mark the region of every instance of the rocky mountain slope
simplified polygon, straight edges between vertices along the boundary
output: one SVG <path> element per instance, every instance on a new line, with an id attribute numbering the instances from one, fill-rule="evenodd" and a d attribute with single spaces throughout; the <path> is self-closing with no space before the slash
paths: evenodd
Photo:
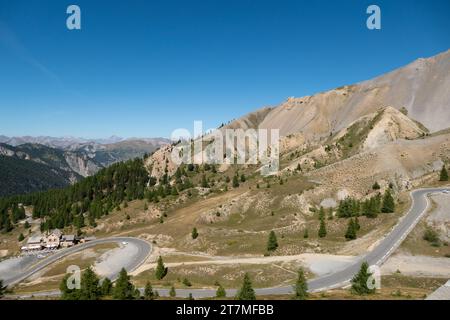
<path id="1" fill-rule="evenodd" d="M 351 176 L 351 168 L 358 160 L 375 154 L 379 156 L 377 161 L 366 161 L 363 169 L 374 176 L 380 174 L 383 179 L 396 181 L 400 189 L 409 186 L 421 176 L 428 174 L 449 159 L 445 150 L 448 136 L 445 129 L 450 127 L 450 57 L 450 49 L 442 54 L 426 59 L 419 59 L 404 67 L 370 80 L 301 98 L 290 98 L 279 106 L 271 108 L 267 107 L 246 115 L 221 127 L 222 131 L 228 128 L 280 129 L 280 143 L 282 172 L 293 171 L 299 166 L 303 173 L 308 174 L 315 180 L 314 172 L 328 166 L 338 176 L 342 176 L 341 168 L 348 166 L 349 179 L 357 181 L 360 177 Z M 159 150 L 145 162 L 152 176 L 160 177 L 167 171 L 170 176 L 177 170 L 170 158 L 171 147 Z M 347 180 L 336 178 L 333 192 L 337 192 L 344 187 Z M 408 147 L 415 161 L 407 162 L 404 153 Z M 376 178 L 367 179 L 363 189 L 370 188 Z M 429 134 L 438 135 L 439 138 L 429 138 Z M 428 148 L 427 152 L 421 152 L 419 148 Z M 393 178 L 394 173 L 402 178 Z M 222 170 L 227 170 L 228 166 L 222 166 Z M 392 163 L 386 157 L 391 157 Z"/>
<path id="2" fill-rule="evenodd" d="M 300 98 L 291 98 L 275 108 L 265 108 L 249 114 L 231 123 L 230 127 L 276 128 L 280 129 L 280 135 L 285 136 L 291 134 L 302 133 L 310 139 L 316 139 L 338 132 L 360 117 L 374 112 L 381 107 L 391 106 L 399 110 L 404 108 L 410 118 L 420 122 L 432 132 L 450 127 L 450 63 L 450 49 L 442 54 L 426 59 L 419 59 L 406 66 L 371 80 Z"/>

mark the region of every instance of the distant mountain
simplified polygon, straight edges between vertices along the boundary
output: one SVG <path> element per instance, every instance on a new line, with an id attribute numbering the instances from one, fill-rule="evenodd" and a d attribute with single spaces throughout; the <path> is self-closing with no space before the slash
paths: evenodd
<path id="1" fill-rule="evenodd" d="M 1 143 L 0 146 L 0 195 L 10 195 L 63 187 L 82 179 L 82 173 L 94 173 L 100 169 L 95 163 L 83 158 L 75 153 L 67 153 L 60 150 L 37 144 L 26 144 L 16 147 Z"/>
<path id="2" fill-rule="evenodd" d="M 113 144 L 126 141 L 144 141 L 150 144 L 158 145 L 159 144 L 169 143 L 169 139 L 159 138 L 131 138 L 127 139 L 115 136 L 112 136 L 108 138 L 98 139 L 89 139 L 73 137 L 61 137 L 39 136 L 35 137 L 29 136 L 9 137 L 4 135 L 0 135 L 0 143 L 3 143 L 15 146 L 21 145 L 29 143 L 34 144 L 39 144 L 54 148 L 66 150 L 74 150 L 85 145 L 104 145 Z"/>
<path id="3" fill-rule="evenodd" d="M 72 138 L 27 137 L 11 138 L 0 135 L 0 196 L 25 193 L 63 187 L 78 181 L 84 177 L 90 176 L 96 173 L 101 169 L 107 167 L 116 162 L 124 161 L 151 153 L 169 141 L 165 139 L 124 140 L 116 137 L 99 141 L 86 141 L 82 139 Z M 2 143 L 1 141 L 13 142 L 13 145 Z M 105 141 L 115 141 L 121 139 L 117 142 L 106 144 Z M 42 143 L 31 143 L 25 141 L 37 141 Z"/>

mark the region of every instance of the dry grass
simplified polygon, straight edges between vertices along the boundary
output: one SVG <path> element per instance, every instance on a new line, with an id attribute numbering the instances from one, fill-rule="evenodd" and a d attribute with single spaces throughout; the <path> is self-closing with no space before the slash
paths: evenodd
<path id="1" fill-rule="evenodd" d="M 296 279 L 298 266 L 294 263 L 277 263 L 275 264 L 245 264 L 223 265 L 182 265 L 174 267 L 170 267 L 168 273 L 165 278 L 161 280 L 157 280 L 154 275 L 154 269 L 148 270 L 134 277 L 133 282 L 140 286 L 144 286 L 148 280 L 156 287 L 169 287 L 173 285 L 176 288 L 189 288 L 182 283 L 186 277 L 191 283 L 193 288 L 215 288 L 215 283 L 218 282 L 226 288 L 236 288 L 240 286 L 245 273 L 250 274 L 254 288 L 294 284 Z M 307 276 L 312 275 L 307 272 Z"/>

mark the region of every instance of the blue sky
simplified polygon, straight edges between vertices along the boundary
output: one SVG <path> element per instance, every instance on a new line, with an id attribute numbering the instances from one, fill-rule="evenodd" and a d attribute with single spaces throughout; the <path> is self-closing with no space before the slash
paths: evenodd
<path id="1" fill-rule="evenodd" d="M 96 138 L 117 135 L 125 137 L 169 136 L 175 128 L 192 128 L 194 120 L 203 120 L 207 129 L 264 106 L 278 104 L 290 96 L 303 96 L 368 79 L 406 64 L 418 58 L 431 56 L 450 48 L 450 2 L 446 0 L 372 0 L 310 1 L 188 0 L 130 1 L 70 0 L 0 0 L 0 135 L 30 135 L 75 136 Z M 66 8 L 71 4 L 79 5 L 82 12 L 82 31 L 69 31 L 66 27 Z M 366 7 L 371 4 L 380 5 L 382 13 L 382 30 L 371 31 L 366 28 Z"/>

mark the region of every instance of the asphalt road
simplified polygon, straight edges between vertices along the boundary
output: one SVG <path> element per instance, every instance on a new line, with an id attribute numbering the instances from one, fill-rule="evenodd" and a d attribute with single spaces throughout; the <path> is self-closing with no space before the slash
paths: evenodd
<path id="1" fill-rule="evenodd" d="M 140 239 L 127 237 L 113 237 L 107 238 L 97 239 L 83 244 L 79 244 L 70 248 L 60 250 L 48 257 L 39 261 L 24 272 L 4 282 L 4 285 L 10 286 L 20 282 L 43 269 L 67 256 L 98 245 L 108 243 L 119 243 L 126 242 L 135 245 L 138 249 L 137 255 L 130 261 L 126 261 L 124 264 L 124 268 L 129 272 L 137 268 L 143 263 L 150 253 L 152 248 L 148 242 Z M 113 281 L 118 276 L 116 274 L 111 277 Z"/>
<path id="2" fill-rule="evenodd" d="M 387 259 L 399 246 L 416 225 L 426 212 L 429 204 L 428 194 L 450 190 L 447 188 L 432 188 L 430 189 L 419 189 L 411 192 L 412 205 L 410 209 L 402 218 L 399 222 L 383 240 L 370 252 L 363 256 L 359 257 L 355 263 L 335 273 L 308 281 L 309 291 L 314 292 L 349 286 L 350 281 L 359 270 L 362 262 L 366 261 L 370 265 L 374 265 L 381 266 Z M 151 250 L 150 246 L 147 242 L 133 238 L 108 238 L 96 240 L 85 245 L 93 246 L 100 243 L 104 243 L 122 241 L 132 242 L 136 241 L 137 245 L 142 245 L 142 262 Z M 205 298 L 215 296 L 216 292 L 212 289 L 178 289 L 176 292 L 178 297 L 188 297 L 189 293 L 195 298 Z M 282 286 L 278 287 L 264 288 L 255 289 L 257 295 L 273 295 L 292 294 L 293 290 L 292 286 Z M 52 255 L 53 261 L 45 261 L 45 266 L 38 266 L 39 270 L 34 269 L 16 281 L 18 282 L 57 260 L 61 259 Z M 158 289 L 160 296 L 169 296 L 169 289 Z M 141 262 L 137 260 L 129 264 L 130 270 L 135 269 Z M 236 294 L 237 289 L 227 289 L 227 296 L 232 296 Z M 86 247 L 75 247 L 71 249 L 79 249 L 71 253 L 88 248 Z M 70 253 L 60 252 L 64 256 Z M 54 295 L 54 292 L 48 294 Z M 40 295 L 45 295 L 45 293 L 41 293 Z"/>
<path id="3" fill-rule="evenodd" d="M 412 205 L 410 209 L 386 237 L 370 252 L 363 256 L 359 257 L 355 263 L 335 273 L 308 281 L 308 287 L 311 292 L 325 291 L 330 289 L 344 287 L 348 285 L 355 274 L 359 271 L 361 264 L 365 261 L 370 265 L 374 265 L 381 266 L 387 259 L 399 246 L 416 225 L 426 212 L 429 204 L 427 195 L 436 192 L 443 192 L 449 188 L 434 188 L 430 189 L 419 189 L 411 192 Z M 203 289 L 179 289 L 176 296 L 187 297 L 191 292 L 194 298 L 203 298 L 215 296 L 215 290 Z M 276 287 L 255 289 L 257 295 L 273 295 L 292 294 L 293 290 L 292 286 L 284 286 L 280 287 Z M 232 296 L 236 294 L 237 289 L 227 289 L 227 295 Z M 157 290 L 163 296 L 168 296 L 168 290 Z"/>

